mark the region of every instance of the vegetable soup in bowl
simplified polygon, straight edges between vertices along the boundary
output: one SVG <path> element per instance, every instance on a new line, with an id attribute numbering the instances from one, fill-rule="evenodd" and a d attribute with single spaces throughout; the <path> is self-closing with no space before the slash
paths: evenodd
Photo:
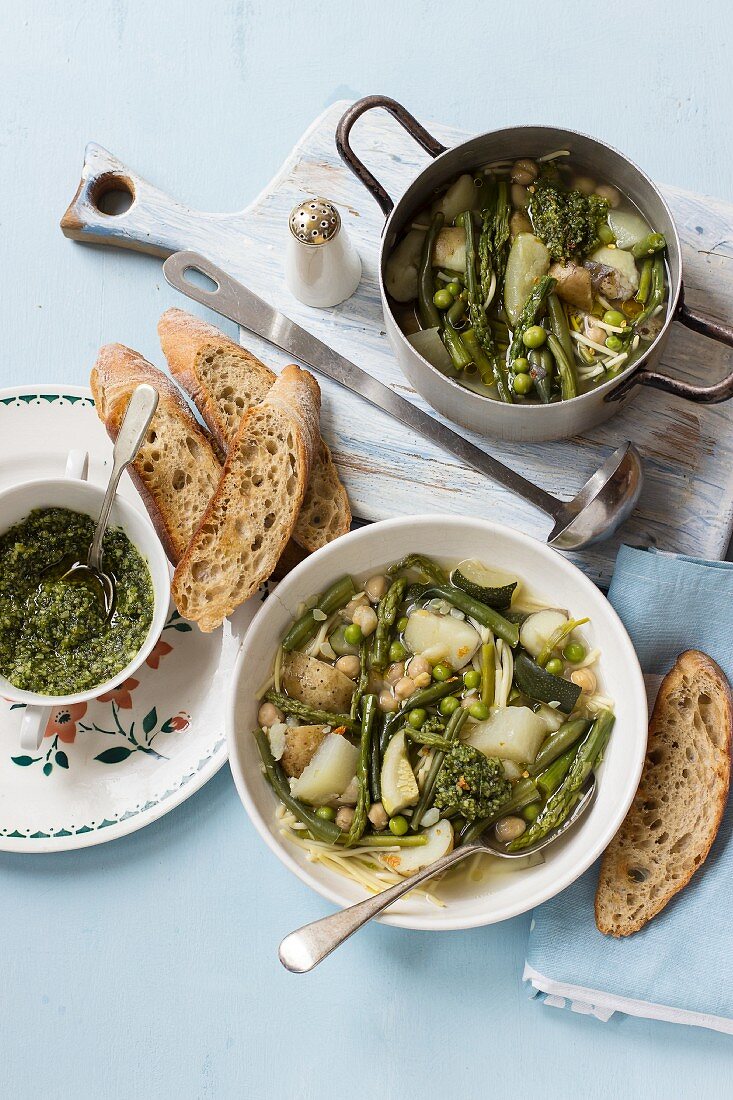
<path id="1" fill-rule="evenodd" d="M 385 521 L 347 535 L 299 565 L 264 604 L 242 642 L 228 714 L 229 757 L 238 791 L 258 831 L 286 866 L 330 901 L 345 906 L 426 866 L 485 828 L 515 853 L 551 832 L 573 808 L 593 771 L 597 774 L 596 802 L 582 822 L 545 853 L 510 862 L 483 854 L 404 898 L 383 917 L 387 923 L 414 928 L 446 929 L 489 924 L 523 912 L 568 886 L 600 854 L 622 821 L 637 786 L 646 742 L 646 699 L 639 665 L 626 632 L 602 593 L 563 557 L 525 535 L 479 520 L 431 516 Z"/>

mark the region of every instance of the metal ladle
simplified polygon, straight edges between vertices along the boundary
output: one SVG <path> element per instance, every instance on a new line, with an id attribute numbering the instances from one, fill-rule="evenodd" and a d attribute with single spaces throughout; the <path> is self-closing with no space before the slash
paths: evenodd
<path id="1" fill-rule="evenodd" d="M 594 775 L 589 781 L 582 796 L 567 819 L 551 833 L 527 848 L 517 852 L 511 852 L 490 838 L 492 830 L 487 830 L 476 839 L 454 849 L 422 870 L 374 896 L 307 925 L 288 935 L 280 944 L 279 957 L 284 967 L 294 973 L 304 973 L 312 969 L 365 924 L 383 911 L 407 892 L 473 854 L 483 851 L 503 859 L 521 859 L 539 852 L 553 843 L 578 821 L 591 805 L 596 791 L 596 784 Z"/>
<path id="2" fill-rule="evenodd" d="M 109 617 L 113 613 L 116 596 L 116 582 L 114 576 L 103 569 L 103 540 L 107 527 L 111 509 L 122 473 L 136 457 L 158 404 L 158 393 L 151 385 L 143 384 L 134 390 L 128 404 L 113 450 L 113 467 L 90 548 L 86 560 L 67 560 L 61 566 L 54 567 L 63 582 L 86 584 L 97 593 L 104 609 L 105 616 Z"/>
<path id="3" fill-rule="evenodd" d="M 185 250 L 171 255 L 162 268 L 169 284 L 188 296 L 249 330 L 364 399 L 550 516 L 555 523 L 546 541 L 560 550 L 576 550 L 609 537 L 633 510 L 641 490 L 643 477 L 640 455 L 630 441 L 616 449 L 570 501 L 562 501 L 526 479 L 393 391 L 286 317 L 200 254 Z M 193 284 L 186 276 L 188 271 L 198 271 L 215 284 L 212 290 Z"/>

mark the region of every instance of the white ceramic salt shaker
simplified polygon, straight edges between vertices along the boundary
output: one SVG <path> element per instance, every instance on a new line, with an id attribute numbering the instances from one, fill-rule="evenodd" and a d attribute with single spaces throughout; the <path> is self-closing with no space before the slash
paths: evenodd
<path id="1" fill-rule="evenodd" d="M 355 292 L 361 277 L 361 261 L 343 226 L 339 212 L 333 204 L 322 198 L 306 198 L 291 211 L 285 262 L 285 278 L 288 289 L 300 301 L 307 305 L 322 308 L 335 305 L 347 299 Z"/>

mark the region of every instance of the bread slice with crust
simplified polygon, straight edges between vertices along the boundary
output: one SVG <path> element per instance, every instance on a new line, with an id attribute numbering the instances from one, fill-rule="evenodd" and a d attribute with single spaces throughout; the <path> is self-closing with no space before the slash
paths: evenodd
<path id="1" fill-rule="evenodd" d="M 248 351 L 230 339 L 213 326 L 180 309 L 171 308 L 162 315 L 158 327 L 161 344 L 171 373 L 193 400 L 209 430 L 223 460 L 247 409 L 263 401 L 276 378 L 275 374 Z M 313 463 L 311 475 L 293 535 L 295 541 L 310 552 L 319 548 L 350 529 L 351 515 L 348 499 L 327 444 L 321 438 Z"/>
<path id="2" fill-rule="evenodd" d="M 112 439 L 116 438 L 133 390 L 142 383 L 149 383 L 159 392 L 159 403 L 137 458 L 129 468 L 131 478 L 139 491 L 169 559 L 175 565 L 181 559 L 220 481 L 222 470 L 209 437 L 198 423 L 175 385 L 160 371 L 133 350 L 120 344 L 111 344 L 101 348 L 90 379 L 97 412 Z"/>
<path id="3" fill-rule="evenodd" d="M 298 366 L 286 366 L 262 403 L 250 407 L 243 417 L 229 449 L 221 480 L 187 549 L 175 571 L 171 589 L 180 614 L 197 622 L 202 631 L 213 631 L 271 575 L 296 523 L 318 442 L 320 391 L 314 378 Z"/>
<path id="4" fill-rule="evenodd" d="M 595 900 L 595 919 L 600 932 L 622 938 L 639 930 L 666 906 L 673 896 L 684 887 L 706 859 L 723 816 L 730 784 L 733 707 L 730 684 L 714 660 L 697 650 L 683 652 L 662 683 L 651 718 L 646 759 L 638 791 L 625 820 L 603 856 Z"/>

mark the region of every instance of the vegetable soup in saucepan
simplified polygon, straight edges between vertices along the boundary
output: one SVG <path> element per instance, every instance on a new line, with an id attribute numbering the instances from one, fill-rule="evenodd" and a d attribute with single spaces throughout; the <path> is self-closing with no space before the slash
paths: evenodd
<path id="1" fill-rule="evenodd" d="M 646 349 L 662 327 L 667 290 L 665 239 L 615 186 L 588 174 L 571 160 L 566 149 L 542 157 L 495 163 L 462 175 L 436 194 L 431 204 L 417 211 L 386 262 L 385 283 L 394 317 L 415 349 L 437 369 L 477 392 L 501 401 L 546 403 L 571 399 L 615 377 Z"/>
<path id="2" fill-rule="evenodd" d="M 278 815 L 283 836 L 306 850 L 309 859 L 349 877 L 373 893 L 425 867 L 489 827 L 509 850 L 520 852 L 554 830 L 568 816 L 601 759 L 613 725 L 613 702 L 602 695 L 595 668 L 600 653 L 583 641 L 582 626 L 589 621 L 527 592 L 518 576 L 500 573 L 475 558 L 447 565 L 415 553 L 359 581 L 344 575 L 311 601 L 288 629 L 273 659 L 272 675 L 259 693 L 258 729 L 254 731 L 266 776 L 279 802 Z M 543 860 L 537 854 L 507 866 L 517 869 Z M 434 882 L 422 892 L 442 905 Z M 457 869 L 455 877 L 473 873 Z"/>

